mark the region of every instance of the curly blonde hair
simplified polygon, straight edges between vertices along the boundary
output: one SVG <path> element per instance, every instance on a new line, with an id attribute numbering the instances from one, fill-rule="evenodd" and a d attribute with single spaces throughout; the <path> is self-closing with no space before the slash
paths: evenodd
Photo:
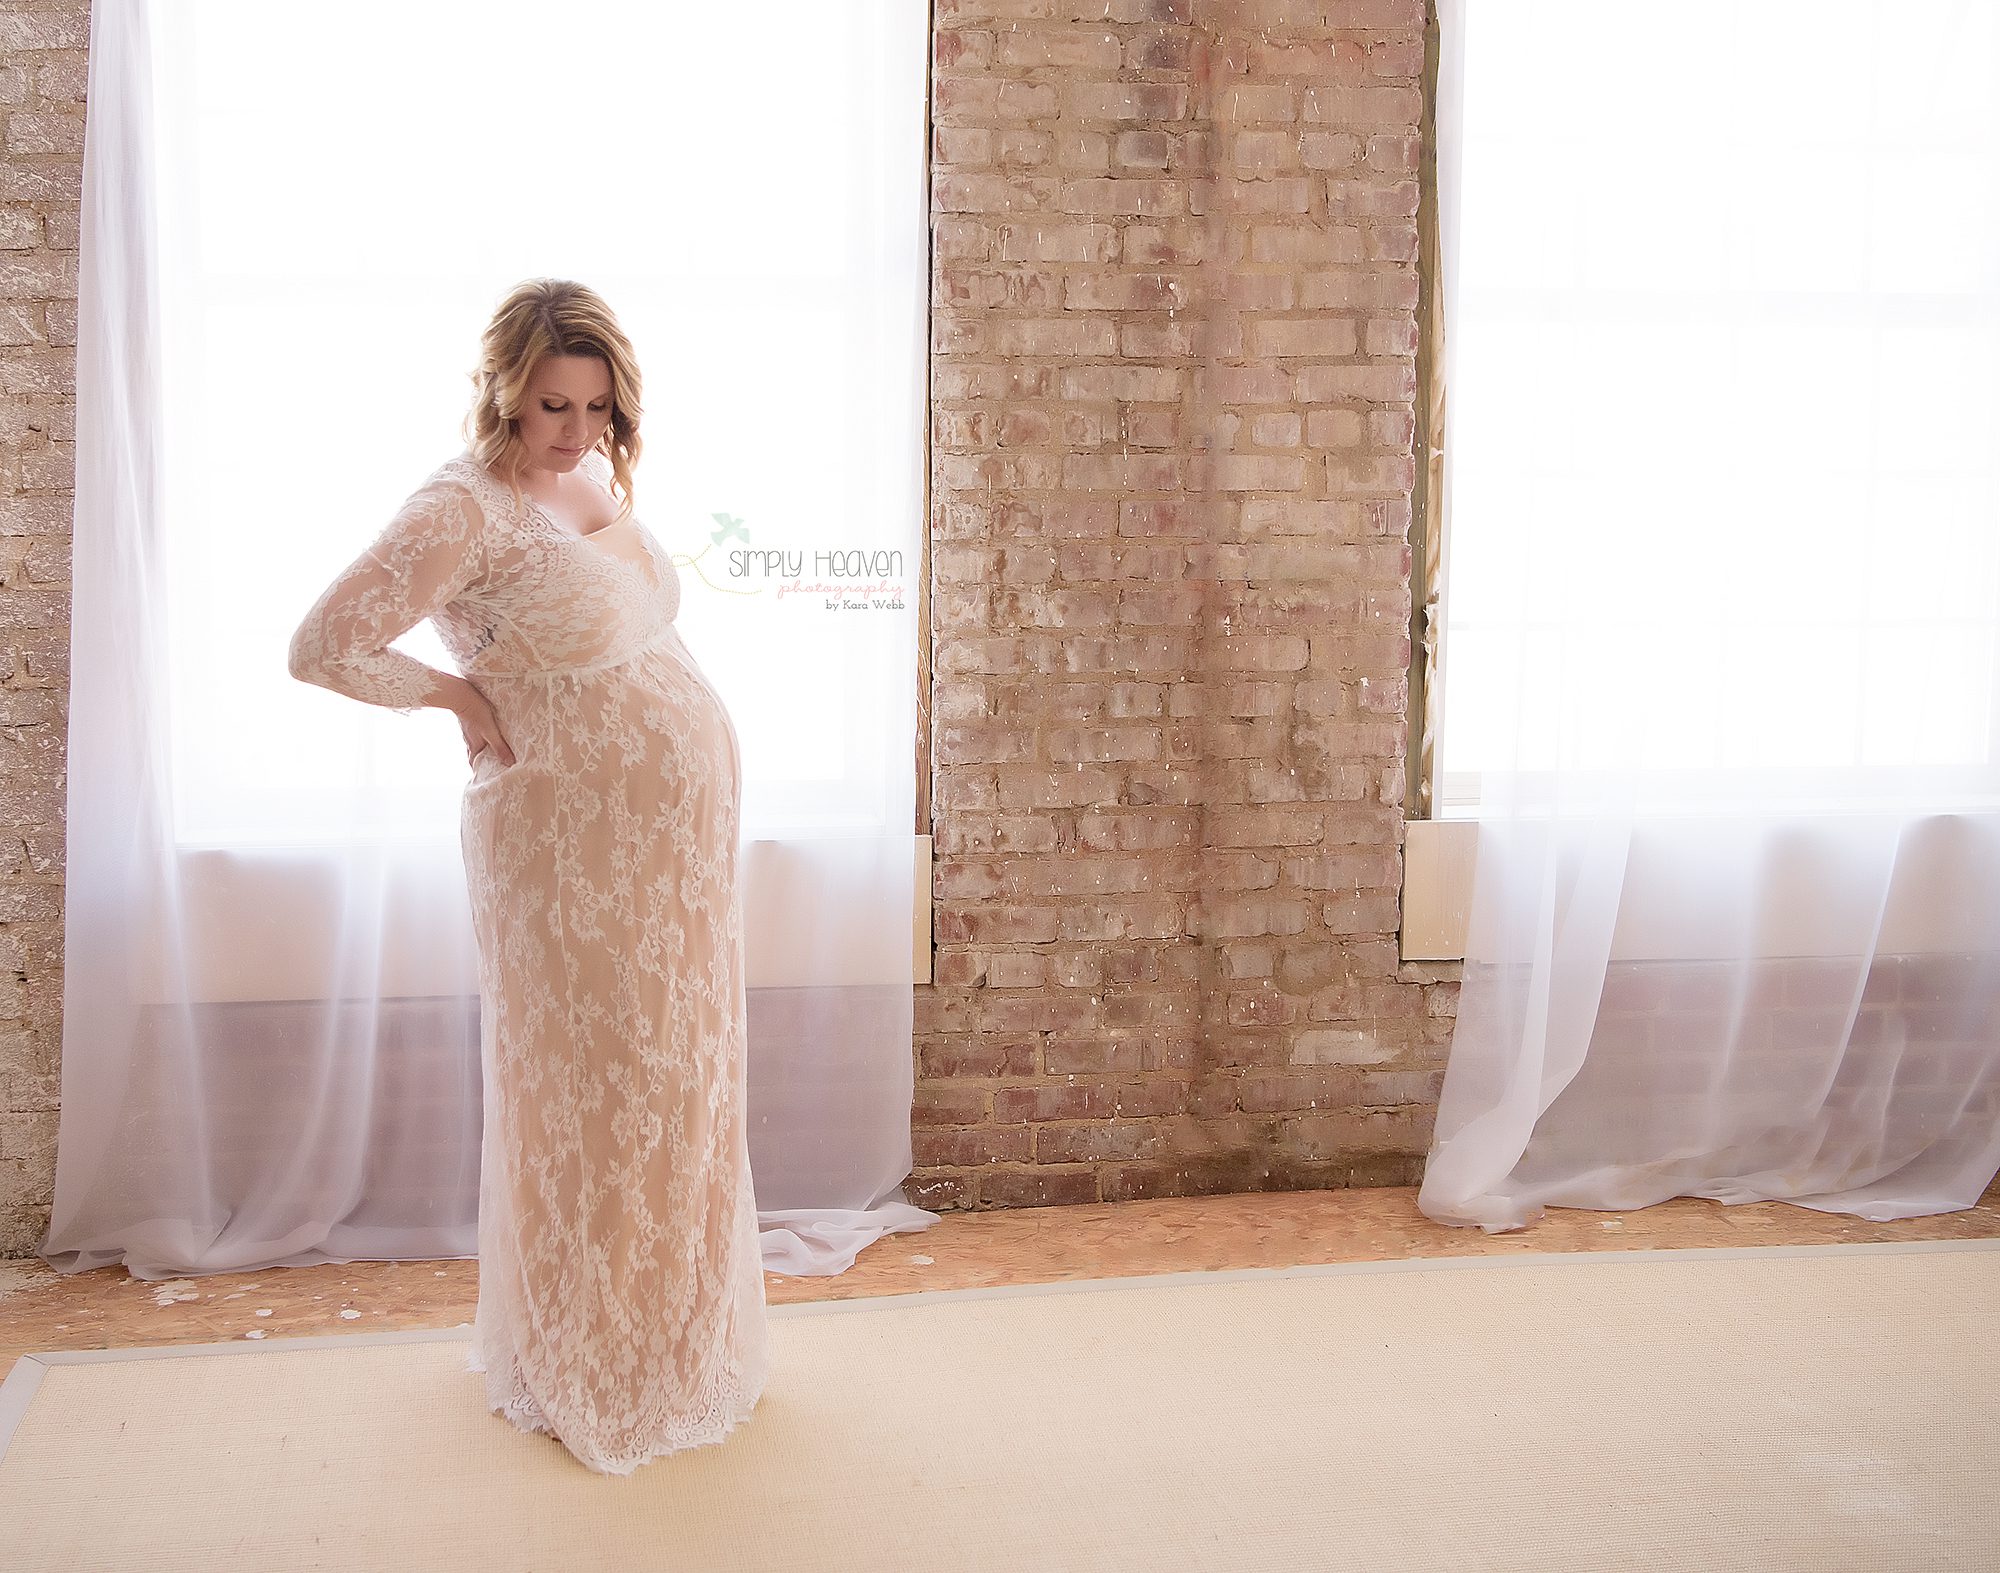
<path id="1" fill-rule="evenodd" d="M 518 283 L 499 304 L 482 336 L 479 364 L 470 375 L 476 393 L 463 430 L 473 457 L 507 480 L 518 507 L 523 501 L 518 479 L 522 454 L 518 438 L 518 415 L 528 397 L 533 370 L 549 355 L 591 355 L 605 360 L 613 382 L 611 420 L 597 447 L 609 458 L 620 507 L 614 521 L 626 518 L 633 509 L 633 469 L 643 448 L 639 432 L 641 380 L 634 350 L 607 303 L 589 287 L 567 279 L 537 278 Z"/>

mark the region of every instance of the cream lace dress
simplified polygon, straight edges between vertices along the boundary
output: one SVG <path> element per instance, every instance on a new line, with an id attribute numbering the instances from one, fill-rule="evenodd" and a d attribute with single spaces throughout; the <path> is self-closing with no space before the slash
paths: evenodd
<path id="1" fill-rule="evenodd" d="M 737 855 L 742 761 L 731 718 L 676 632 L 679 578 L 667 554 L 634 517 L 582 536 L 510 490 L 467 451 L 439 466 L 313 606 L 291 641 L 294 676 L 406 714 L 418 707 L 437 673 L 387 642 L 429 616 L 462 672 L 492 703 L 515 763 L 481 752 L 462 796 L 461 841 L 480 960 L 484 1126 L 478 1223 L 479 1287 L 469 1369 L 484 1372 L 488 1405 L 524 1430 L 549 1432 L 592 1470 L 625 1475 L 653 1456 L 717 1441 L 752 1412 L 767 1378 L 766 1305 L 745 1122 L 745 1005 Z M 582 468 L 609 491 L 609 458 L 592 451 Z"/>

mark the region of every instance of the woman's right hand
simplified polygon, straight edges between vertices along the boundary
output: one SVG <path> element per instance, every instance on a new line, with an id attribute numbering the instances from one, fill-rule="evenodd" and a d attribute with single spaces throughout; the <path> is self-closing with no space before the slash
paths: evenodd
<path id="1" fill-rule="evenodd" d="M 489 750 L 504 765 L 513 765 L 515 758 L 503 735 L 491 703 L 478 689 L 467 683 L 453 709 L 459 720 L 467 751 L 468 763 L 473 765 L 482 752 Z"/>

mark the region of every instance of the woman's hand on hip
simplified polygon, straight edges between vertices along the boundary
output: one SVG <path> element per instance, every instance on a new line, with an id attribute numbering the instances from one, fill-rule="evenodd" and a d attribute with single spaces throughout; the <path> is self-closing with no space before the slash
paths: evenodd
<path id="1" fill-rule="evenodd" d="M 489 750 L 504 765 L 515 764 L 515 756 L 504 738 L 492 705 L 482 693 L 468 682 L 452 707 L 459 720 L 467 751 L 468 763 L 475 763 L 481 753 Z"/>

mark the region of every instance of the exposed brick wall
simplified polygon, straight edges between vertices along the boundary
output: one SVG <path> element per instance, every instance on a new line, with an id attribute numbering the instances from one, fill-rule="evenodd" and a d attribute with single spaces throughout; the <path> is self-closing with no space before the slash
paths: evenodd
<path id="1" fill-rule="evenodd" d="M 78 229 L 89 13 L 87 3 L 29 5 L 0 4 L 0 783 L 0 1148 L 0 1256 L 32 1255 L 46 1233 L 53 1190 L 59 1087 L 64 786 Z"/>
<path id="2" fill-rule="evenodd" d="M 1441 1079 L 1458 969 L 1399 966 L 1397 950 L 1408 683 L 1420 146 L 1425 61 L 1423 0 L 1248 4 L 1211 0 L 939 0 L 934 45 L 932 400 L 933 813 L 936 981 L 918 997 L 915 1200 L 936 1208 L 1078 1202 L 1251 1189 L 1417 1182 Z"/>

